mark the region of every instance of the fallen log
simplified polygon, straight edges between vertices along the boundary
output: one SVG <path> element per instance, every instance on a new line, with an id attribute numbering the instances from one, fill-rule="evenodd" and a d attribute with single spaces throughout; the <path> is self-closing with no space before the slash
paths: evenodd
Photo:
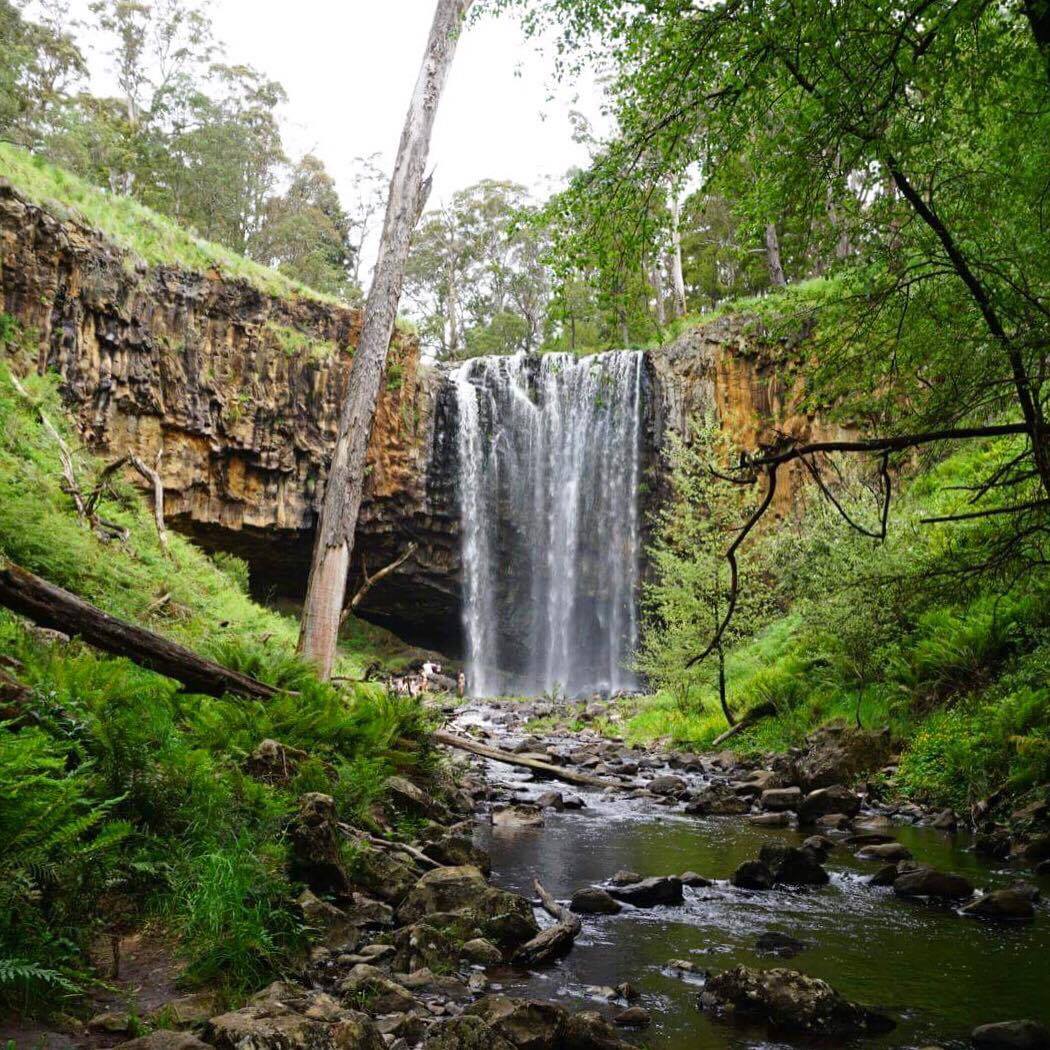
<path id="1" fill-rule="evenodd" d="M 513 962 L 524 965 L 539 965 L 562 957 L 570 951 L 576 938 L 582 929 L 582 922 L 577 916 L 557 902 L 542 885 L 538 879 L 534 879 L 534 888 L 545 911 L 557 920 L 555 925 L 543 930 L 523 945 L 514 953 Z"/>
<path id="2" fill-rule="evenodd" d="M 268 699 L 277 695 L 278 689 L 204 658 L 171 640 L 106 613 L 75 595 L 10 562 L 0 561 L 0 604 L 43 627 L 81 638 L 94 647 L 114 655 L 126 657 L 142 666 L 180 682 L 191 691 L 218 697 L 228 693 L 259 699 Z"/>
<path id="3" fill-rule="evenodd" d="M 714 739 L 710 746 L 715 748 L 738 733 L 749 728 L 761 720 L 776 714 L 776 707 L 771 704 L 762 704 L 750 711 L 747 715 L 726 731 Z"/>
<path id="4" fill-rule="evenodd" d="M 442 731 L 435 731 L 433 737 L 437 742 L 487 758 L 507 764 L 541 772 L 552 778 L 579 785 L 604 788 L 609 787 L 623 788 L 631 785 L 603 779 L 560 767 L 540 760 L 484 745 L 473 740 Z"/>

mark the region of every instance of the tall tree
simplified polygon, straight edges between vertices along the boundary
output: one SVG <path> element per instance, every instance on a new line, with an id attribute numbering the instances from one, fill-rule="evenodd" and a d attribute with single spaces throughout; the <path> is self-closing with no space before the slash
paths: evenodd
<path id="1" fill-rule="evenodd" d="M 429 186 L 423 183 L 434 120 L 465 17 L 473 0 L 438 0 L 424 58 L 404 126 L 391 182 L 388 204 L 374 275 L 365 307 L 362 330 L 351 369 L 336 442 L 329 467 L 301 623 L 299 650 L 325 680 L 330 676 L 335 655 L 347 577 L 363 489 L 367 448 L 399 303 L 412 232 L 421 215 Z"/>

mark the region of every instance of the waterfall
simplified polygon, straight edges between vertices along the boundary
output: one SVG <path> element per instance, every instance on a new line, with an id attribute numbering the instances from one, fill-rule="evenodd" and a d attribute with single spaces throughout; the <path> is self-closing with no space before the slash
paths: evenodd
<path id="1" fill-rule="evenodd" d="M 469 689 L 473 695 L 612 692 L 635 687 L 636 678 L 628 667 L 638 636 L 636 598 L 640 548 L 639 488 L 642 444 L 643 354 L 616 351 L 579 359 L 570 354 L 520 355 L 473 359 L 452 373 L 457 409 L 458 490 L 462 532 L 463 609 Z"/>

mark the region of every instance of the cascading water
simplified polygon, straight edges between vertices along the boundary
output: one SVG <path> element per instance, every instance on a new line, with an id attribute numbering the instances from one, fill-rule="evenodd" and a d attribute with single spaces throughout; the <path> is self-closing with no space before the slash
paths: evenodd
<path id="1" fill-rule="evenodd" d="M 642 444 L 643 354 L 618 350 L 581 359 L 565 353 L 473 359 L 453 373 L 458 414 L 458 484 L 461 515 L 465 627 L 469 689 L 473 695 L 611 692 L 636 686 L 629 665 L 638 635 L 636 599 L 640 548 L 639 488 Z"/>

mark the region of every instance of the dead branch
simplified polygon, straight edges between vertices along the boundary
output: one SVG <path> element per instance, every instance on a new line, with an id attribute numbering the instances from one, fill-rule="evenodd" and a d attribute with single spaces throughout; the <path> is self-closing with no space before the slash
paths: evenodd
<path id="1" fill-rule="evenodd" d="M 806 458 L 836 452 L 881 454 L 880 472 L 884 487 L 880 533 L 874 534 L 853 522 L 818 477 L 818 484 L 847 522 L 858 531 L 882 540 L 887 530 L 891 490 L 888 460 L 891 453 L 943 441 L 953 441 L 1030 434 L 1028 423 L 1018 423 L 933 431 L 889 437 L 855 440 L 838 440 L 800 444 L 755 456 L 743 456 L 737 471 L 744 480 L 754 484 L 758 479 L 756 471 L 762 469 L 766 478 L 766 491 L 759 505 L 744 524 L 726 551 L 725 558 L 730 568 L 730 584 L 726 612 L 705 649 L 686 662 L 687 669 L 703 661 L 720 645 L 736 610 L 739 594 L 739 569 L 736 555 L 741 546 L 765 514 L 775 495 L 778 468 L 796 460 L 802 460 L 812 473 L 813 468 Z"/>
<path id="2" fill-rule="evenodd" d="M 1050 506 L 1050 499 L 1041 499 L 1024 503 L 969 512 L 920 519 L 921 523 L 928 524 L 964 521 L 1005 514 L 1012 514 L 1040 508 Z"/>
<path id="3" fill-rule="evenodd" d="M 579 785 L 605 788 L 612 786 L 622 788 L 622 784 L 570 770 L 536 759 L 483 745 L 473 740 L 442 731 L 434 731 L 433 736 L 434 740 L 447 746 L 472 753 L 476 755 L 511 765 L 538 771 L 552 778 Z"/>
<path id="4" fill-rule="evenodd" d="M 558 959 L 570 951 L 576 938 L 582 929 L 582 922 L 577 916 L 557 902 L 542 885 L 538 879 L 534 879 L 533 885 L 544 910 L 557 920 L 556 924 L 543 930 L 517 950 L 514 955 L 513 962 L 524 965 L 538 965 Z"/>
<path id="5" fill-rule="evenodd" d="M 402 565 L 411 558 L 418 548 L 418 544 L 413 541 L 397 559 L 381 569 L 374 576 L 369 576 L 364 561 L 362 561 L 362 572 L 364 576 L 364 582 L 354 595 L 349 604 L 342 612 L 340 618 L 340 624 L 344 624 L 348 617 L 357 607 L 372 587 L 382 579 L 396 571 Z"/>
<path id="6" fill-rule="evenodd" d="M 155 468 L 151 468 L 135 455 L 130 455 L 128 459 L 133 468 L 148 482 L 152 485 L 155 523 L 160 545 L 165 554 L 169 554 L 168 537 L 164 516 L 164 487 L 159 471 L 160 464 L 163 454 L 163 449 L 157 452 Z"/>

